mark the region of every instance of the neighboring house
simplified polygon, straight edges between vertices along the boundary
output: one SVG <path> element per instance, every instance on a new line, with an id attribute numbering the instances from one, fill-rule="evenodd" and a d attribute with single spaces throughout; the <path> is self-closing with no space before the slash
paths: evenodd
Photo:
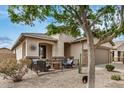
<path id="1" fill-rule="evenodd" d="M 82 37 L 77 39 L 71 36 L 63 34 L 59 34 L 48 36 L 44 34 L 40 33 L 22 33 L 19 37 L 15 43 L 12 48 L 12 50 L 16 55 L 17 60 L 28 57 L 34 58 L 43 57 L 41 58 L 51 59 L 53 57 L 63 57 L 67 58 L 70 57 L 74 57 L 74 59 L 80 59 L 80 54 L 82 54 L 83 62 L 83 64 L 87 64 L 87 42 L 85 37 Z M 102 45 L 100 48 L 96 49 L 96 64 L 105 63 L 107 63 L 111 61 L 111 56 L 110 51 L 111 47 L 107 47 L 111 45 L 108 43 L 109 44 Z M 95 42 L 97 41 L 96 39 Z"/>
<path id="2" fill-rule="evenodd" d="M 115 47 L 114 45 L 112 51 L 113 61 L 119 62 L 120 61 L 124 61 L 124 41 L 118 41 L 113 43 L 115 43 Z"/>
<path id="3" fill-rule="evenodd" d="M 16 58 L 15 54 L 9 49 L 7 48 L 0 48 L 0 60 L 12 58 Z"/>

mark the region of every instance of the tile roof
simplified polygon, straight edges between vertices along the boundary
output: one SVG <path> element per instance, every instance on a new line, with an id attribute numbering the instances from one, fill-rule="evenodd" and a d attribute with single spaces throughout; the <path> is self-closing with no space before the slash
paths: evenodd
<path id="1" fill-rule="evenodd" d="M 87 37 L 79 37 L 81 38 L 76 38 L 75 40 L 70 43 L 73 43 L 79 42 L 87 39 L 85 38 Z"/>
<path id="2" fill-rule="evenodd" d="M 123 44 L 124 44 L 124 41 L 118 41 L 114 42 L 115 44 L 115 46 L 113 46 L 113 49 L 116 49 Z"/>
<path id="3" fill-rule="evenodd" d="M 56 41 L 58 40 L 54 38 L 45 34 L 41 33 L 23 33 L 20 35 L 24 36 L 37 38 L 45 39 L 49 40 L 53 40 L 54 41 L 55 40 Z"/>
<path id="4" fill-rule="evenodd" d="M 29 37 L 38 39 L 42 39 L 52 41 L 56 41 L 58 40 L 54 38 L 45 34 L 41 33 L 21 33 L 21 34 L 18 38 L 14 45 L 12 46 L 11 50 L 12 50 L 20 43 L 22 38 L 25 37 Z"/>

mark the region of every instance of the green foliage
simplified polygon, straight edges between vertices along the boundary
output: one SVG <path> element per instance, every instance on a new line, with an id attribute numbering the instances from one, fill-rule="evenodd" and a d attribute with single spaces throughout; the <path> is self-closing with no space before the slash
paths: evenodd
<path id="1" fill-rule="evenodd" d="M 49 24 L 47 27 L 47 34 L 50 35 L 60 33 L 64 33 L 70 35 L 72 35 L 74 37 L 80 36 L 81 35 L 80 31 L 77 27 L 73 26 L 72 27 L 68 26 L 68 27 L 63 25 L 59 26 L 57 26 L 53 24 Z"/>
<path id="2" fill-rule="evenodd" d="M 7 78 L 8 77 L 13 78 L 11 79 L 15 82 L 22 81 L 23 76 L 28 72 L 27 64 L 28 66 L 31 62 L 31 60 L 29 60 L 23 59 L 19 61 L 19 63 L 15 60 L 17 59 L 3 59 L 5 60 L 1 60 L 0 63 L 0 73 L 5 74 L 3 75 Z"/>
<path id="3" fill-rule="evenodd" d="M 115 67 L 116 66 L 110 65 L 106 65 L 106 67 L 104 67 L 108 70 L 106 71 L 113 71 Z"/>
<path id="4" fill-rule="evenodd" d="M 31 5 L 30 6 L 24 5 L 15 5 L 13 6 L 9 6 L 8 10 L 9 16 L 10 17 L 12 22 L 15 23 L 21 23 L 26 25 L 30 25 L 33 26 L 34 24 L 33 23 L 35 20 L 44 21 L 49 14 L 49 8 L 50 10 L 49 6 L 39 6 L 35 5 L 37 6 Z"/>
<path id="5" fill-rule="evenodd" d="M 34 26 L 35 23 L 33 22 L 37 21 L 41 22 L 46 20 L 49 17 L 53 19 L 53 21 L 49 24 L 47 28 L 48 32 L 48 35 L 59 33 L 66 33 L 76 37 L 81 35 L 81 31 L 85 30 L 82 27 L 83 22 L 82 21 L 82 13 L 83 15 L 84 11 L 87 11 L 87 20 L 89 21 L 88 25 L 92 24 L 95 19 L 97 19 L 94 25 L 89 28 L 93 33 L 94 36 L 98 38 L 102 37 L 100 36 L 105 36 L 103 37 L 110 36 L 113 32 L 117 28 L 120 21 L 120 6 L 99 6 L 99 8 L 98 9 L 94 11 L 94 7 L 86 5 L 60 5 L 53 5 L 49 6 L 37 5 L 29 5 L 31 6 L 25 5 L 20 6 L 16 5 L 13 6 L 9 6 L 8 10 L 9 16 L 12 22 L 15 23 L 19 23 Z M 124 30 L 123 28 L 122 31 L 118 33 L 119 32 L 115 33 L 118 34 L 114 37 L 116 37 L 119 35 L 123 34 Z M 110 33 L 109 35 L 108 34 L 106 35 L 107 32 L 111 32 Z M 97 18 L 98 16 L 98 20 Z M 80 19 L 80 23 L 79 21 Z M 81 29 L 83 30 L 80 30 Z"/>
<path id="6" fill-rule="evenodd" d="M 112 80 L 116 80 L 117 81 L 121 80 L 121 79 L 120 75 L 112 75 L 111 78 Z"/>

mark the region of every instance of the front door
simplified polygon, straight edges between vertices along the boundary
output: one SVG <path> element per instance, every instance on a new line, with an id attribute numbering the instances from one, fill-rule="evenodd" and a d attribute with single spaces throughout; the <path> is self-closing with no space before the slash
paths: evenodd
<path id="1" fill-rule="evenodd" d="M 39 44 L 39 56 L 42 58 L 46 58 L 46 46 L 44 45 Z"/>

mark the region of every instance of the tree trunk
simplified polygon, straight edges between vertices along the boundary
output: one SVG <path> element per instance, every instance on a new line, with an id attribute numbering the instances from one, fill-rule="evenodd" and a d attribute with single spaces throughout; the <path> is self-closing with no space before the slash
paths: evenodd
<path id="1" fill-rule="evenodd" d="M 79 75 L 80 74 L 82 73 L 82 63 L 81 65 L 82 61 L 82 54 L 80 54 L 80 58 L 78 66 Z"/>
<path id="2" fill-rule="evenodd" d="M 81 26 L 85 33 L 87 38 L 88 52 L 88 86 L 86 87 L 90 88 L 94 88 L 95 86 L 95 51 L 94 42 L 94 38 L 92 34 L 92 32 L 89 26 L 89 23 L 87 19 L 87 12 L 88 11 L 84 10 L 82 15 L 83 19 L 82 21 L 84 22 L 80 23 L 82 22 L 79 23 L 82 24 Z"/>
<path id="3" fill-rule="evenodd" d="M 88 52 L 88 88 L 94 88 L 95 86 L 95 53 L 94 40 L 91 32 L 88 31 L 87 36 Z"/>

